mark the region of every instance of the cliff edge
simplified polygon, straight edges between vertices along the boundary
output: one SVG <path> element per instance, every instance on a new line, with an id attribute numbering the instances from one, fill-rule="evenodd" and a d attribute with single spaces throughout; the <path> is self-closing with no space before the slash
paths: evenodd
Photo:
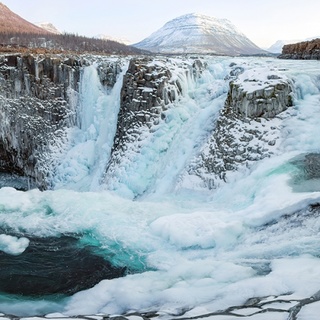
<path id="1" fill-rule="evenodd" d="M 284 45 L 282 50 L 282 54 L 278 58 L 285 59 L 293 59 L 314 60 L 320 60 L 320 38 L 309 41 L 299 42 L 300 43 Z"/>

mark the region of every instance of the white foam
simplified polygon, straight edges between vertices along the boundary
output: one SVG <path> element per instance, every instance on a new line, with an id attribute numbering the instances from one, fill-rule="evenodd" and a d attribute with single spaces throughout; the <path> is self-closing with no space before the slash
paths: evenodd
<path id="1" fill-rule="evenodd" d="M 18 255 L 24 252 L 26 248 L 27 248 L 29 244 L 29 240 L 27 238 L 23 237 L 20 238 L 13 236 L 2 234 L 0 234 L 0 251 L 2 251 L 8 254 L 13 255 Z"/>

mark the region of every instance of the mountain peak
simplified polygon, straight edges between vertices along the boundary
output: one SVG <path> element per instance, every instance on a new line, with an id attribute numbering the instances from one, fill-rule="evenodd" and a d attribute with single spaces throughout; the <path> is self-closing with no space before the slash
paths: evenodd
<path id="1" fill-rule="evenodd" d="M 227 19 L 219 19 L 201 14 L 197 13 L 190 13 L 176 18 L 168 22 L 161 28 L 142 41 L 133 46 L 154 52 L 165 53 L 208 53 L 229 55 L 250 54 L 262 53 L 264 51 L 253 43 L 242 33 Z"/>

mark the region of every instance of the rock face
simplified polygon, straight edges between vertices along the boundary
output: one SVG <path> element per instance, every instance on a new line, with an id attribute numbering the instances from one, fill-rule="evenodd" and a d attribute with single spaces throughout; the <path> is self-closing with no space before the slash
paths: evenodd
<path id="1" fill-rule="evenodd" d="M 270 73 L 264 69 L 256 69 L 252 72 L 245 72 L 239 76 L 236 80 L 230 82 L 230 87 L 226 103 L 226 107 L 229 111 L 231 109 L 243 117 L 254 118 L 260 117 L 267 118 L 272 118 L 292 105 L 292 85 L 288 79 L 276 72 Z"/>
<path id="2" fill-rule="evenodd" d="M 172 74 L 169 69 L 162 65 L 152 65 L 152 58 L 145 58 L 141 59 L 132 59 L 127 72 L 124 77 L 121 95 L 121 104 L 118 119 L 118 128 L 115 140 L 114 152 L 119 149 L 123 149 L 125 143 L 136 140 L 135 133 L 137 134 L 140 127 L 145 126 L 151 127 L 154 124 L 161 118 L 161 112 L 167 108 L 169 104 L 177 99 L 179 93 L 182 89 L 178 82 L 171 81 Z"/>
<path id="3" fill-rule="evenodd" d="M 308 60 L 313 59 L 320 60 L 320 39 L 313 39 L 315 40 L 301 42 L 294 44 L 290 44 L 283 46 L 282 53 L 279 57 L 279 58 L 286 59 L 303 59 Z"/>
<path id="4" fill-rule="evenodd" d="M 0 119 L 1 123 L 0 138 L 0 172 L 27 178 L 33 187 L 35 185 L 41 188 L 45 188 L 46 174 L 46 169 L 49 165 L 48 159 L 42 158 L 49 149 L 51 142 L 60 139 L 63 134 L 62 128 L 75 124 L 78 86 L 80 75 L 79 68 L 82 64 L 81 60 L 71 59 L 40 57 L 13 55 L 15 56 L 2 56 L 0 60 Z M 22 183 L 21 188 L 26 189 L 22 180 L 17 184 Z"/>
<path id="5" fill-rule="evenodd" d="M 43 189 L 50 188 L 51 176 L 68 143 L 68 127 L 81 127 L 80 114 L 83 107 L 79 101 L 81 88 L 80 83 L 84 67 L 95 63 L 100 82 L 106 91 L 111 90 L 114 86 L 123 66 L 115 59 L 107 59 L 96 57 L 30 56 L 13 55 L 0 57 L 0 120 L 2 124 L 0 131 L 0 171 L 2 186 L 11 186 L 24 190 L 34 186 Z M 279 70 L 253 69 L 249 72 L 235 64 L 230 67 L 231 73 L 224 81 L 229 84 L 229 89 L 223 110 L 213 126 L 210 138 L 187 169 L 188 175 L 196 175 L 209 188 L 215 187 L 218 180 L 226 180 L 229 173 L 244 165 L 271 155 L 280 132 L 274 122 L 268 122 L 292 105 L 292 84 Z M 136 161 L 134 155 L 140 153 L 144 144 L 152 140 L 152 135 L 162 135 L 159 124 L 165 124 L 170 132 L 170 113 L 176 105 L 189 90 L 186 86 L 194 84 L 201 76 L 206 67 L 205 61 L 199 59 L 135 57 L 131 59 L 123 81 L 120 97 L 120 105 L 114 142 L 103 182 L 109 188 L 127 163 Z M 145 184 L 135 196 L 141 195 L 149 187 Z M 166 153 L 168 146 L 165 142 L 161 152 Z"/>
<path id="6" fill-rule="evenodd" d="M 95 61 L 100 81 L 106 90 L 110 90 L 114 85 L 121 68 L 115 60 L 108 61 L 92 57 L 62 56 L 9 55 L 0 57 L 0 119 L 1 123 L 0 134 L 0 173 L 2 185 L 11 186 L 23 190 L 34 187 L 45 189 L 50 187 L 50 177 L 54 170 L 54 153 L 60 153 L 67 139 L 66 129 L 75 126 L 81 127 L 79 116 L 79 98 L 80 84 L 83 68 Z"/>

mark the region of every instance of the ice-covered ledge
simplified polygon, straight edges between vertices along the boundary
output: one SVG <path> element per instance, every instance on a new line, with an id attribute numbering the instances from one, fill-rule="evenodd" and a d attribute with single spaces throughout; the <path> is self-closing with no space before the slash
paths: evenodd
<path id="1" fill-rule="evenodd" d="M 226 108 L 231 108 L 236 112 L 243 117 L 254 118 L 260 117 L 267 118 L 272 118 L 293 105 L 292 92 L 292 84 L 290 80 L 278 70 L 271 70 L 267 68 L 256 68 L 252 70 L 247 70 L 238 76 L 236 80 L 230 82 L 230 86 L 226 103 Z"/>
<path id="2" fill-rule="evenodd" d="M 209 312 L 200 307 L 189 310 L 181 310 L 180 314 L 161 311 L 157 312 L 131 312 L 121 315 L 116 315 L 100 314 L 90 315 L 68 316 L 62 313 L 53 313 L 42 316 L 26 317 L 19 317 L 12 315 L 6 315 L 0 312 L 0 320 L 65 320 L 69 319 L 84 320 L 159 320 L 161 319 L 166 320 L 170 319 L 189 320 L 201 319 L 216 320 L 226 319 L 227 320 L 245 319 L 252 320 L 262 320 L 266 319 L 281 320 L 307 320 L 309 315 L 319 309 L 320 305 L 320 290 L 310 297 L 305 298 L 297 297 L 290 293 L 279 296 L 255 297 L 247 300 L 243 305 L 237 306 L 231 306 L 224 310 Z"/>

